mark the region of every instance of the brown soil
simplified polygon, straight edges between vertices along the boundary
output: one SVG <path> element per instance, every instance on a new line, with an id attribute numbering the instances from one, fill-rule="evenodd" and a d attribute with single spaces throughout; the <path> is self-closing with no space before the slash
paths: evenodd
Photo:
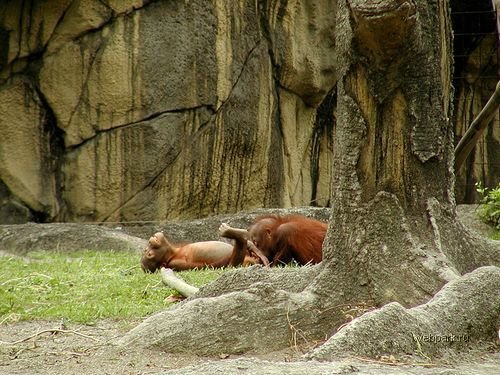
<path id="1" fill-rule="evenodd" d="M 41 321 L 36 322 L 20 322 L 0 326 L 0 373 L 5 374 L 136 374 L 144 374 L 158 372 L 191 364 L 199 363 L 204 360 L 193 356 L 181 355 L 172 355 L 159 351 L 136 350 L 120 351 L 111 345 L 114 339 L 130 329 L 132 325 L 126 325 L 122 322 L 103 321 L 93 326 L 70 324 L 66 325 L 56 322 Z"/>
<path id="2" fill-rule="evenodd" d="M 198 373 L 211 374 L 278 374 L 325 373 L 338 374 L 345 373 L 368 374 L 472 374 L 485 375 L 494 373 L 500 366 L 500 354 L 493 352 L 469 353 L 464 357 L 433 361 L 435 366 L 428 367 L 416 364 L 412 366 L 403 365 L 403 360 L 396 361 L 390 358 L 375 360 L 352 358 L 343 359 L 330 363 L 303 363 L 300 353 L 293 349 L 256 356 L 222 356 L 215 358 L 202 358 L 194 355 L 165 353 L 160 350 L 136 349 L 121 350 L 112 345 L 113 341 L 137 323 L 104 321 L 92 326 L 71 324 L 66 325 L 59 322 L 37 321 L 39 322 L 20 322 L 0 325 L 0 374 L 146 374 L 161 373 L 194 374 Z"/>

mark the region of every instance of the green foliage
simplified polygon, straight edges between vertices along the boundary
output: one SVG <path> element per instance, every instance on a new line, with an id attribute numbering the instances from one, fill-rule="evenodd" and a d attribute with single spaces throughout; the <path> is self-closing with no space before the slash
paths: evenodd
<path id="1" fill-rule="evenodd" d="M 80 251 L 73 253 L 40 252 L 30 253 L 29 261 L 13 257 L 0 257 L 0 323 L 22 320 L 45 319 L 49 320 L 60 319 L 80 323 L 91 323 L 101 319 L 138 319 L 163 309 L 171 304 L 164 299 L 177 292 L 164 286 L 158 273 L 154 274 L 145 274 L 138 265 L 138 256 L 124 252 L 110 252 Z M 196 271 L 186 271 L 178 275 L 194 286 L 200 286 L 213 280 L 219 276 L 222 270 L 207 269 Z"/>
<path id="2" fill-rule="evenodd" d="M 482 197 L 481 204 L 478 214 L 484 221 L 493 225 L 496 227 L 497 231 L 500 231 L 500 183 L 496 188 L 490 189 L 484 188 L 480 183 L 476 183 L 476 190 L 480 193 Z M 497 233 L 496 236 L 500 237 L 500 233 Z"/>

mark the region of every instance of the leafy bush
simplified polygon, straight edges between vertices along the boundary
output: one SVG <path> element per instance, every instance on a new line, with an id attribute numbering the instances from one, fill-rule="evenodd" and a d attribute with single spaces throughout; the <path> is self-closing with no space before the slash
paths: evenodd
<path id="1" fill-rule="evenodd" d="M 496 229 L 500 231 L 500 182 L 497 187 L 492 189 L 484 188 L 479 182 L 476 186 L 476 190 L 481 194 L 482 198 L 480 207 L 478 211 L 479 216 L 486 222 L 494 225 Z"/>

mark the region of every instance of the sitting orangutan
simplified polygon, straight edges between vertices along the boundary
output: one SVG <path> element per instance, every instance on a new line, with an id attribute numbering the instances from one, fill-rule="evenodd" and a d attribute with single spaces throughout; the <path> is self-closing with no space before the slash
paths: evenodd
<path id="1" fill-rule="evenodd" d="M 241 252 L 248 248 L 254 253 L 259 255 L 259 259 L 269 259 L 272 266 L 287 263 L 293 259 L 300 264 L 315 264 L 321 262 L 322 258 L 322 247 L 328 225 L 324 222 L 298 215 L 289 215 L 285 216 L 271 215 L 264 215 L 257 218 L 248 230 L 230 227 L 227 223 L 223 223 L 218 230 L 223 237 L 230 238 L 235 240 L 235 253 Z M 248 239 L 251 244 L 246 244 Z"/>

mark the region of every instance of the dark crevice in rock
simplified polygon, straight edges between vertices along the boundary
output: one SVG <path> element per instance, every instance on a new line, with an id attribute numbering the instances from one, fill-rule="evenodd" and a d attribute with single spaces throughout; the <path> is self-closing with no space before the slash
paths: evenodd
<path id="1" fill-rule="evenodd" d="M 57 21 L 53 29 L 52 30 L 51 36 L 49 37 L 47 41 L 47 45 L 49 44 L 53 37 L 55 32 L 62 23 L 65 18 L 67 13 L 71 8 L 73 5 L 75 1 L 73 0 L 68 4 Z M 46 46 L 43 47 L 46 48 Z"/>
<path id="2" fill-rule="evenodd" d="M 267 41 L 269 57 L 270 57 L 273 69 L 273 76 L 276 82 L 279 82 L 279 76 L 278 72 L 280 67 L 277 61 L 276 57 L 274 53 L 274 45 L 273 40 L 272 33 L 269 27 L 269 21 L 267 18 L 267 11 L 266 7 L 267 1 L 263 0 L 260 0 L 258 4 L 259 6 L 260 22 L 261 28 L 263 32 L 262 35 Z M 286 9 L 285 5 L 284 7 L 279 9 Z"/>
<path id="3" fill-rule="evenodd" d="M 99 33 L 106 27 L 110 25 L 117 19 L 130 16 L 133 12 L 142 10 L 155 1 L 144 1 L 142 6 L 137 7 L 133 7 L 123 12 L 118 13 L 114 12 L 107 2 L 102 0 L 99 0 L 100 3 L 109 9 L 112 13 L 100 26 L 86 30 L 80 33 L 73 36 L 71 40 L 76 41 L 87 36 L 97 33 Z M 47 45 L 49 45 L 56 30 L 59 25 L 64 19 L 67 12 L 71 7 L 72 2 L 65 10 L 55 26 L 52 34 L 48 41 L 46 46 L 44 46 L 44 50 L 46 49 Z M 49 56 L 57 52 L 65 45 L 61 45 L 61 47 L 53 50 L 45 56 Z"/>
<path id="4" fill-rule="evenodd" d="M 126 17 L 130 15 L 132 13 L 136 11 L 139 11 L 146 8 L 146 7 L 155 2 L 157 2 L 153 0 L 151 1 L 144 0 L 142 6 L 135 7 L 135 6 L 128 9 L 123 12 L 117 13 L 113 11 L 113 15 L 112 16 L 107 22 L 103 23 L 100 27 L 90 30 L 89 31 L 78 36 L 79 37 L 85 36 L 87 33 L 91 33 L 102 30 L 103 28 L 112 23 L 117 19 L 122 17 Z M 101 3 L 112 10 L 112 8 L 104 1 L 100 0 Z"/>
<path id="5" fill-rule="evenodd" d="M 162 0 L 143 0 L 142 5 L 137 6 L 133 6 L 127 9 L 123 12 L 118 13 L 114 12 L 114 15 L 117 16 L 127 15 L 135 11 L 140 10 L 146 8 L 151 4 L 161 1 Z M 111 8 L 111 7 L 106 0 L 99 0 L 100 4 L 101 3 L 109 8 Z"/>
<path id="6" fill-rule="evenodd" d="M 1 27 L 0 28 L 0 71 L 4 69 L 7 65 L 8 61 L 9 41 L 9 37 L 10 31 Z"/>
<path id="7" fill-rule="evenodd" d="M 11 192 L 7 185 L 6 186 L 2 180 L 0 180 L 0 225 L 9 224 L 19 224 L 34 220 L 33 214 L 32 210 L 28 207 L 19 199 Z"/>
<path id="8" fill-rule="evenodd" d="M 25 8 L 25 0 L 21 0 L 20 7 L 22 10 L 21 14 L 18 21 L 18 31 L 19 29 L 17 44 L 17 52 L 16 57 L 12 60 L 14 61 L 18 58 L 21 50 L 22 39 L 23 21 L 23 16 Z"/>
<path id="9" fill-rule="evenodd" d="M 88 97 L 88 91 L 87 93 L 89 78 L 92 73 L 94 65 L 96 62 L 97 57 L 99 53 L 102 53 L 103 48 L 101 48 L 105 42 L 101 37 L 96 46 L 90 47 L 95 50 L 89 55 L 90 57 L 88 62 L 88 67 L 85 73 L 85 78 L 82 84 L 82 90 L 79 97 L 78 101 L 71 112 L 71 114 L 67 124 L 63 125 L 67 126 L 71 124 L 74 116 L 80 107 L 85 101 Z M 85 52 L 84 50 L 86 47 L 82 44 L 80 48 L 82 60 Z"/>
<path id="10" fill-rule="evenodd" d="M 236 87 L 240 81 L 243 74 L 247 66 L 249 61 L 253 55 L 255 50 L 260 46 L 261 42 L 261 40 L 259 40 L 249 51 L 246 56 L 244 61 L 241 66 L 241 68 L 236 78 L 233 83 L 230 91 L 226 99 L 222 101 L 221 102 L 220 106 L 216 109 L 216 114 L 220 112 L 225 106 L 227 102 L 229 102 Z"/>
<path id="11" fill-rule="evenodd" d="M 198 105 L 200 106 L 171 109 L 154 113 L 147 116 L 139 120 L 114 126 L 112 128 L 96 130 L 94 136 L 88 138 L 77 144 L 72 145 L 66 149 L 70 151 L 74 150 L 86 145 L 86 144 L 95 140 L 96 138 L 101 136 L 106 133 L 113 132 L 118 130 L 143 124 L 144 122 L 148 122 L 160 117 L 166 114 L 171 114 L 188 112 L 195 111 L 202 109 L 207 109 L 210 113 L 215 114 L 216 112 L 213 105 Z M 200 124 L 200 128 L 203 128 L 209 121 L 207 121 Z"/>
<path id="12" fill-rule="evenodd" d="M 336 86 L 330 90 L 317 109 L 315 122 L 313 128 L 311 143 L 310 166 L 311 184 L 312 188 L 310 202 L 311 206 L 317 206 L 317 201 L 323 197 L 317 197 L 317 190 L 320 177 L 320 157 L 322 153 L 322 140 L 326 139 L 328 143 L 333 143 L 333 129 L 336 121 L 334 112 L 336 104 Z"/>
<path id="13" fill-rule="evenodd" d="M 59 216 L 59 212 L 64 205 L 63 193 L 64 189 L 63 176 L 63 159 L 65 154 L 64 137 L 64 132 L 57 125 L 57 121 L 54 113 L 43 93 L 39 88 L 35 86 L 35 90 L 43 108 L 43 117 L 41 120 L 43 140 L 45 144 L 43 146 L 48 150 L 42 156 L 42 164 L 46 170 L 47 174 L 47 178 L 53 181 L 54 187 L 55 200 L 57 205 L 56 212 L 51 212 L 53 217 L 49 216 L 48 212 L 36 214 L 37 222 L 46 222 L 51 221 Z"/>
<path id="14" fill-rule="evenodd" d="M 265 194 L 264 201 L 267 206 L 281 206 L 283 203 L 280 198 L 282 189 L 284 185 L 284 158 L 288 157 L 288 151 L 284 146 L 283 142 L 284 136 L 283 125 L 281 121 L 281 102 L 279 90 L 281 86 L 279 78 L 279 74 L 280 66 L 274 52 L 274 46 L 272 33 L 269 26 L 269 21 L 267 18 L 267 1 L 261 0 L 257 3 L 259 4 L 260 24 L 263 38 L 267 41 L 267 50 L 271 65 L 274 85 L 272 91 L 276 98 L 275 111 L 274 119 L 271 124 L 272 129 L 271 138 L 271 144 L 275 145 L 272 147 L 268 156 L 270 161 L 267 173 L 268 178 L 266 184 L 267 188 Z M 280 9 L 278 13 L 280 18 L 287 7 L 285 3 Z"/>
<path id="15" fill-rule="evenodd" d="M 36 52 L 31 54 L 27 56 L 14 59 L 11 63 L 4 66 L 0 68 L 0 70 L 6 70 L 10 69 L 11 71 L 9 75 L 7 75 L 5 79 L 0 79 L 0 85 L 4 84 L 17 75 L 25 75 L 31 78 L 36 80 L 39 72 L 42 61 L 44 55 L 45 49 Z M 15 71 L 15 73 L 13 68 L 14 64 L 17 64 Z M 23 65 L 22 69 L 18 68 Z"/>

